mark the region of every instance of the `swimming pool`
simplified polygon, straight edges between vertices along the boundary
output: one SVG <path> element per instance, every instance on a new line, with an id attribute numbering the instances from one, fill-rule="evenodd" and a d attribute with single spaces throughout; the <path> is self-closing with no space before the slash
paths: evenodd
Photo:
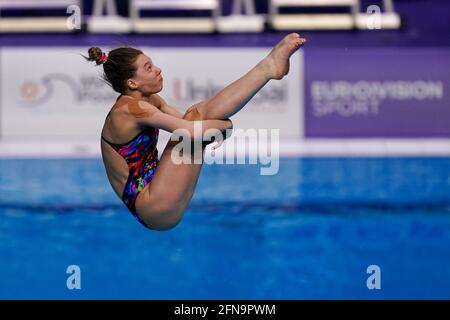
<path id="1" fill-rule="evenodd" d="M 196 192 L 181 224 L 169 232 L 152 232 L 145 229 L 128 213 L 109 185 L 100 159 L 46 160 L 40 159 L 0 160 L 0 299 L 409 299 L 450 298 L 450 158 L 281 158 L 279 174 L 272 176 L 260 176 L 258 165 L 222 165 L 204 166 Z M 81 290 L 68 290 L 66 267 L 77 264 L 81 271 Z M 381 271 L 381 289 L 369 290 L 366 285 L 368 265 L 378 265 Z"/>

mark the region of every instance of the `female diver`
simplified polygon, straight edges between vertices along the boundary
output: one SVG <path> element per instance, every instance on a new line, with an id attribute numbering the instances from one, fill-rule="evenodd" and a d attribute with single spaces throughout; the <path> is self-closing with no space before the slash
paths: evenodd
<path id="1" fill-rule="evenodd" d="M 171 157 L 173 149 L 179 142 L 170 140 L 159 158 L 156 146 L 160 129 L 172 132 L 178 129 L 186 129 L 193 141 L 200 138 L 194 129 L 194 121 L 201 121 L 201 137 L 209 128 L 224 131 L 233 127 L 229 118 L 243 108 L 252 97 L 271 79 L 281 79 L 289 72 L 289 57 L 307 41 L 296 33 L 292 33 L 283 38 L 270 53 L 245 75 L 225 88 L 214 96 L 191 107 L 183 114 L 166 103 L 158 94 L 163 88 L 162 72 L 147 55 L 138 49 L 130 48 L 116 48 L 107 55 L 98 47 L 89 48 L 89 61 L 95 61 L 97 65 L 103 65 L 105 79 L 119 95 L 107 116 L 101 134 L 101 152 L 107 175 L 112 187 L 138 221 L 146 227 L 155 230 L 167 230 L 177 225 L 192 197 L 197 183 L 202 164 L 194 163 L 175 163 Z"/>

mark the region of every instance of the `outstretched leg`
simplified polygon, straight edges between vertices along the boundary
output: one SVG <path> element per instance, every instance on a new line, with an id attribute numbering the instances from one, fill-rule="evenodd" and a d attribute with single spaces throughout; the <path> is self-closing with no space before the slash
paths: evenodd
<path id="1" fill-rule="evenodd" d="M 251 70 L 245 75 L 222 90 L 214 96 L 196 106 L 198 110 L 204 119 L 228 119 L 244 107 L 248 102 L 269 80 L 273 79 L 280 80 L 289 72 L 289 59 L 293 53 L 301 47 L 307 41 L 296 33 L 292 33 L 283 38 L 271 52 Z"/>

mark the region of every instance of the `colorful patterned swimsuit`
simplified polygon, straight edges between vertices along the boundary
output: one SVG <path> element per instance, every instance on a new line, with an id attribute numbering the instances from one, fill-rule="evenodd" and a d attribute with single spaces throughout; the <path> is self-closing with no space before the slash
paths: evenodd
<path id="1" fill-rule="evenodd" d="M 108 141 L 102 136 L 102 139 L 124 158 L 128 165 L 129 173 L 122 196 L 122 200 L 138 221 L 146 227 L 149 228 L 140 218 L 136 211 L 135 204 L 137 198 L 139 194 L 152 179 L 159 161 L 158 158 L 158 151 L 156 147 L 158 139 L 159 129 L 157 128 L 148 127 L 140 132 L 137 136 L 127 143 L 123 144 L 115 144 Z"/>

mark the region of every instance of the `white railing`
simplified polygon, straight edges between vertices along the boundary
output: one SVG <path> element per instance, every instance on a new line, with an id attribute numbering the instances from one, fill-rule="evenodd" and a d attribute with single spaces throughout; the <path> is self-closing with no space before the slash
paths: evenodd
<path id="1" fill-rule="evenodd" d="M 271 0 L 269 6 L 269 20 L 273 28 L 277 30 L 283 30 L 328 29 L 332 30 L 339 29 L 396 29 L 400 28 L 400 18 L 394 11 L 393 0 L 382 0 L 383 13 L 378 5 L 372 6 L 376 12 L 372 11 L 368 12 L 361 12 L 361 0 Z M 279 10 L 283 7 L 288 7 L 300 9 L 308 7 L 318 7 L 323 8 L 330 7 L 349 7 L 349 13 L 335 13 L 305 14 L 281 14 Z"/>
<path id="2" fill-rule="evenodd" d="M 232 4 L 232 10 L 230 15 L 225 16 L 223 15 L 219 16 L 217 24 L 218 31 L 223 33 L 230 32 L 262 32 L 264 29 L 264 25 L 266 17 L 264 15 L 258 14 L 256 12 L 254 0 L 234 0 Z"/>
<path id="3" fill-rule="evenodd" d="M 28 17 L 25 19 L 22 17 L 4 17 L 0 18 L 0 32 L 71 32 L 72 29 L 67 28 L 67 15 L 56 17 Z M 31 9 L 35 10 L 56 9 L 61 9 L 65 11 L 72 5 L 76 5 L 82 13 L 82 0 L 42 0 L 38 1 L 34 0 L 0 0 L 0 17 L 1 15 L 1 11 L 14 9 Z"/>
<path id="4" fill-rule="evenodd" d="M 120 32 L 124 33 L 133 31 L 145 33 L 195 32 L 206 33 L 217 31 L 222 32 L 263 32 L 266 20 L 274 30 L 349 29 L 399 29 L 401 24 L 399 15 L 395 13 L 393 0 L 379 0 L 374 2 L 380 4 L 370 6 L 365 13 L 361 6 L 361 0 L 269 0 L 269 13 L 265 14 L 256 14 L 255 5 L 255 0 L 234 0 L 232 4 L 232 12 L 228 15 L 223 15 L 222 8 L 222 0 L 129 0 L 129 17 L 118 16 L 115 0 L 94 0 L 92 14 L 87 20 L 87 27 L 89 32 Z M 69 31 L 66 26 L 67 15 L 59 17 L 26 17 L 11 18 L 5 17 L 0 20 L 0 32 Z M 64 9 L 75 4 L 81 8 L 83 0 L 0 0 L 0 11 L 11 9 Z M 206 13 L 203 17 L 193 16 L 176 17 L 164 16 L 143 17 L 141 12 L 148 11 L 161 11 L 161 10 L 181 12 L 198 10 Z M 329 7 L 331 12 L 323 13 L 281 13 L 281 9 L 288 7 L 297 9 L 317 7 L 323 12 Z M 337 13 L 332 11 L 333 7 L 348 7 L 348 13 Z M 209 16 L 206 11 L 210 12 Z"/>
<path id="5" fill-rule="evenodd" d="M 217 0 L 129 0 L 129 9 L 131 22 L 133 29 L 137 32 L 212 32 L 216 30 L 216 25 L 217 19 L 220 14 L 220 8 L 221 2 Z M 178 18 L 160 17 L 144 18 L 140 17 L 141 10 L 168 10 L 166 9 L 179 11 L 190 10 L 210 11 L 212 16 L 206 17 L 188 17 Z"/>
<path id="6" fill-rule="evenodd" d="M 118 11 L 116 5 L 116 0 L 94 0 L 93 7 L 92 16 L 88 17 L 88 21 L 87 26 L 89 32 L 94 33 L 126 33 L 132 31 L 130 19 L 118 15 Z"/>
<path id="7" fill-rule="evenodd" d="M 73 4 L 80 5 L 80 1 L 68 0 L 38 0 L 40 1 L 32 0 L 0 0 L 0 10 L 3 9 L 41 9 L 60 8 L 64 9 Z"/>

